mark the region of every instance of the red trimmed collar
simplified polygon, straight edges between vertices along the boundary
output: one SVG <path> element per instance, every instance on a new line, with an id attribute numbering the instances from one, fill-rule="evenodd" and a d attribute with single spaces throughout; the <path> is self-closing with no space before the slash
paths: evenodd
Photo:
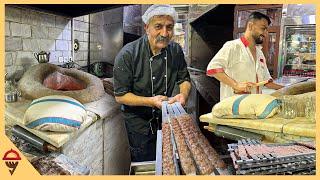
<path id="1" fill-rule="evenodd" d="M 243 36 L 241 37 L 240 38 L 241 42 L 243 43 L 245 47 L 248 47 L 249 43 L 249 41 Z"/>

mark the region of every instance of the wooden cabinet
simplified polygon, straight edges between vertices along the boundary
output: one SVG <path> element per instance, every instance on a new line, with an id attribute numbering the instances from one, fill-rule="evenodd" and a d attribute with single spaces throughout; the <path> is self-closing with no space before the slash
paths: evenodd
<path id="1" fill-rule="evenodd" d="M 268 33 L 262 45 L 263 47 L 263 52 L 266 58 L 267 65 L 270 73 L 273 78 L 277 78 L 278 70 L 278 55 L 279 51 L 280 31 L 281 15 L 282 9 L 282 5 L 270 5 L 264 4 L 266 5 L 236 5 L 234 13 L 234 29 L 233 33 L 234 39 L 239 38 L 244 34 L 247 19 L 252 12 L 256 11 L 260 12 L 269 16 L 271 20 L 271 23 L 268 29 Z"/>

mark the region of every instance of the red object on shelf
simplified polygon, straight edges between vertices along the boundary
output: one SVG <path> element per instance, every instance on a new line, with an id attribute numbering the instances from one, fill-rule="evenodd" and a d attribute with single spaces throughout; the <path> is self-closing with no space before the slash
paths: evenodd
<path id="1" fill-rule="evenodd" d="M 291 69 L 289 70 L 284 70 L 283 75 L 286 76 L 292 76 L 307 77 L 315 77 L 316 75 L 315 71 L 313 70 L 308 70 L 308 71 L 300 69 Z"/>

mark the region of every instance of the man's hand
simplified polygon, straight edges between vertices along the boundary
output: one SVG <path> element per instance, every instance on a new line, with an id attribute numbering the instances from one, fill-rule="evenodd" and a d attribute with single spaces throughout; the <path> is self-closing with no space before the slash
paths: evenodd
<path id="1" fill-rule="evenodd" d="M 181 93 L 179 94 L 178 94 L 175 96 L 171 98 L 170 97 L 168 103 L 170 104 L 176 102 L 180 102 L 183 107 L 186 103 L 187 98 Z"/>
<path id="2" fill-rule="evenodd" d="M 252 88 L 255 86 L 255 83 L 249 82 L 237 82 L 235 86 L 233 87 L 235 95 L 236 94 L 241 94 L 250 93 Z"/>
<path id="3" fill-rule="evenodd" d="M 235 94 L 239 94 L 250 93 L 252 88 L 255 86 L 255 83 L 249 82 L 237 82 L 233 79 L 228 76 L 225 72 L 220 72 L 213 75 L 211 75 L 221 82 L 233 88 Z"/>
<path id="4" fill-rule="evenodd" d="M 157 95 L 158 96 L 150 97 L 153 107 L 157 107 L 157 108 L 161 109 L 162 105 L 162 101 L 164 101 L 168 100 L 168 97 L 167 96 Z"/>

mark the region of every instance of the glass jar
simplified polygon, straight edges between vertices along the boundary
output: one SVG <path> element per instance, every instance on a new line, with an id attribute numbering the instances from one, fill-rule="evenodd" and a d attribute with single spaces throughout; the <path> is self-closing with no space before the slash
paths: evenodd
<path id="1" fill-rule="evenodd" d="M 285 95 L 280 99 L 281 101 L 281 116 L 286 119 L 292 119 L 296 118 L 297 114 L 296 104 L 296 100 L 291 96 L 289 95 Z"/>
<path id="2" fill-rule="evenodd" d="M 6 79 L 5 84 L 5 92 L 8 93 L 13 91 L 14 89 L 14 87 L 12 81 L 7 81 Z"/>
<path id="3" fill-rule="evenodd" d="M 316 107 L 315 97 L 311 96 L 312 97 L 308 97 L 305 108 L 305 113 L 306 119 L 311 120 L 309 121 L 314 122 L 316 121 L 315 117 Z"/>
<path id="4" fill-rule="evenodd" d="M 15 102 L 17 101 L 19 96 L 21 96 L 21 92 L 19 91 L 18 90 L 15 85 L 12 81 L 5 81 L 5 102 L 12 103 L 10 102 Z"/>

